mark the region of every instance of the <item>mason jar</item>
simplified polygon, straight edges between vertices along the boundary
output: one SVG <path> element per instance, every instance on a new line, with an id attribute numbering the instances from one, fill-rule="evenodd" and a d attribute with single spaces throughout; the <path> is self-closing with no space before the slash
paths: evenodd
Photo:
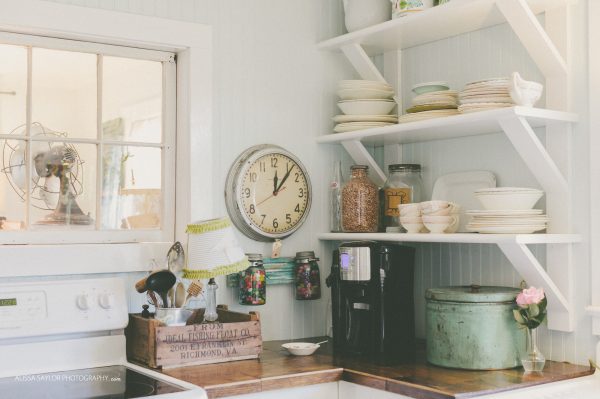
<path id="1" fill-rule="evenodd" d="M 239 303 L 242 305 L 264 305 L 266 302 L 266 274 L 261 254 L 246 254 L 251 264 L 246 270 L 240 272 L 239 279 Z"/>
<path id="2" fill-rule="evenodd" d="M 351 175 L 349 180 L 344 186 L 342 190 L 342 228 L 344 232 L 377 232 L 379 223 L 379 208 L 378 187 L 368 177 L 368 166 L 362 165 L 353 165 L 351 168 Z"/>
<path id="3" fill-rule="evenodd" d="M 319 299 L 321 296 L 320 273 L 319 267 L 317 261 L 319 260 L 315 255 L 313 251 L 296 252 L 295 263 L 295 273 L 296 295 L 296 300 L 310 300 Z"/>
<path id="4" fill-rule="evenodd" d="M 421 179 L 421 165 L 417 164 L 393 164 L 388 166 L 388 177 L 381 191 L 380 197 L 381 209 L 382 231 L 391 232 L 401 232 L 401 227 L 399 221 L 400 212 L 398 207 L 400 204 L 417 203 L 421 201 L 422 180 Z"/>

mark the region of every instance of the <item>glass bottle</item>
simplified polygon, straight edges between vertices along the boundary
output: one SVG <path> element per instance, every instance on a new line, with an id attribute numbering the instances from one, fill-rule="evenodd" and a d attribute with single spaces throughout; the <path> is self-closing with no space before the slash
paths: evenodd
<path id="1" fill-rule="evenodd" d="M 296 295 L 296 300 L 312 300 L 321 298 L 320 272 L 317 260 L 313 251 L 296 252 L 295 263 L 295 273 Z"/>
<path id="2" fill-rule="evenodd" d="M 336 161 L 334 165 L 332 178 L 330 184 L 330 231 L 333 232 L 342 232 L 341 217 L 341 198 L 342 182 L 341 161 Z"/>
<path id="3" fill-rule="evenodd" d="M 379 207 L 378 188 L 368 177 L 368 166 L 362 165 L 353 165 L 351 168 L 351 177 L 349 181 L 344 184 L 342 191 L 342 228 L 344 232 L 377 232 L 379 219 Z"/>
<path id="4" fill-rule="evenodd" d="M 401 232 L 401 227 L 399 221 L 399 204 L 416 203 L 421 201 L 421 188 L 422 184 L 421 177 L 421 166 L 418 164 L 393 164 L 388 166 L 388 177 L 381 191 L 380 199 L 382 210 L 381 214 L 382 224 L 382 231 L 391 232 Z"/>
<path id="5" fill-rule="evenodd" d="M 239 281 L 239 303 L 242 305 L 264 305 L 266 302 L 266 274 L 261 254 L 246 254 L 251 264 L 245 271 L 240 272 Z"/>

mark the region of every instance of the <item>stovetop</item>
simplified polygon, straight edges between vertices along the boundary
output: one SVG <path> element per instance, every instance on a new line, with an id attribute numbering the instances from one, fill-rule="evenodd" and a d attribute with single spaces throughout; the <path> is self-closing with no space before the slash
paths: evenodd
<path id="1" fill-rule="evenodd" d="M 164 381 L 158 380 L 121 365 L 50 373 L 0 378 L 0 398 L 5 399 L 120 399 L 143 398 L 170 393 L 184 392 L 184 389 Z"/>

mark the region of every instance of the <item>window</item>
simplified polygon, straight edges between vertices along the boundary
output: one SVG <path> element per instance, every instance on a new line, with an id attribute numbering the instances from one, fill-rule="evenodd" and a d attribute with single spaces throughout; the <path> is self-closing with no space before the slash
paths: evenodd
<path id="1" fill-rule="evenodd" d="M 176 71 L 174 53 L 8 33 L 0 33 L 0 156 L 2 161 L 0 179 L 0 242 L 26 243 L 168 241 L 173 239 L 175 192 L 175 93 Z"/>

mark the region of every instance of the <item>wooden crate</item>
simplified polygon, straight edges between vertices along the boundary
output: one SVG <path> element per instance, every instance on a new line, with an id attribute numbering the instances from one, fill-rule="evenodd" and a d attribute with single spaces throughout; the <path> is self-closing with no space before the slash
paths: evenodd
<path id="1" fill-rule="evenodd" d="M 128 327 L 126 328 L 127 346 L 127 356 L 129 360 L 139 362 L 153 368 L 168 368 L 257 358 L 262 351 L 262 340 L 259 314 L 253 311 L 248 314 L 229 311 L 225 305 L 219 305 L 217 309 L 220 322 L 200 324 L 203 319 L 204 309 L 197 310 L 189 320 L 187 326 L 161 326 L 160 322 L 152 318 L 145 319 L 139 314 L 130 314 Z"/>

